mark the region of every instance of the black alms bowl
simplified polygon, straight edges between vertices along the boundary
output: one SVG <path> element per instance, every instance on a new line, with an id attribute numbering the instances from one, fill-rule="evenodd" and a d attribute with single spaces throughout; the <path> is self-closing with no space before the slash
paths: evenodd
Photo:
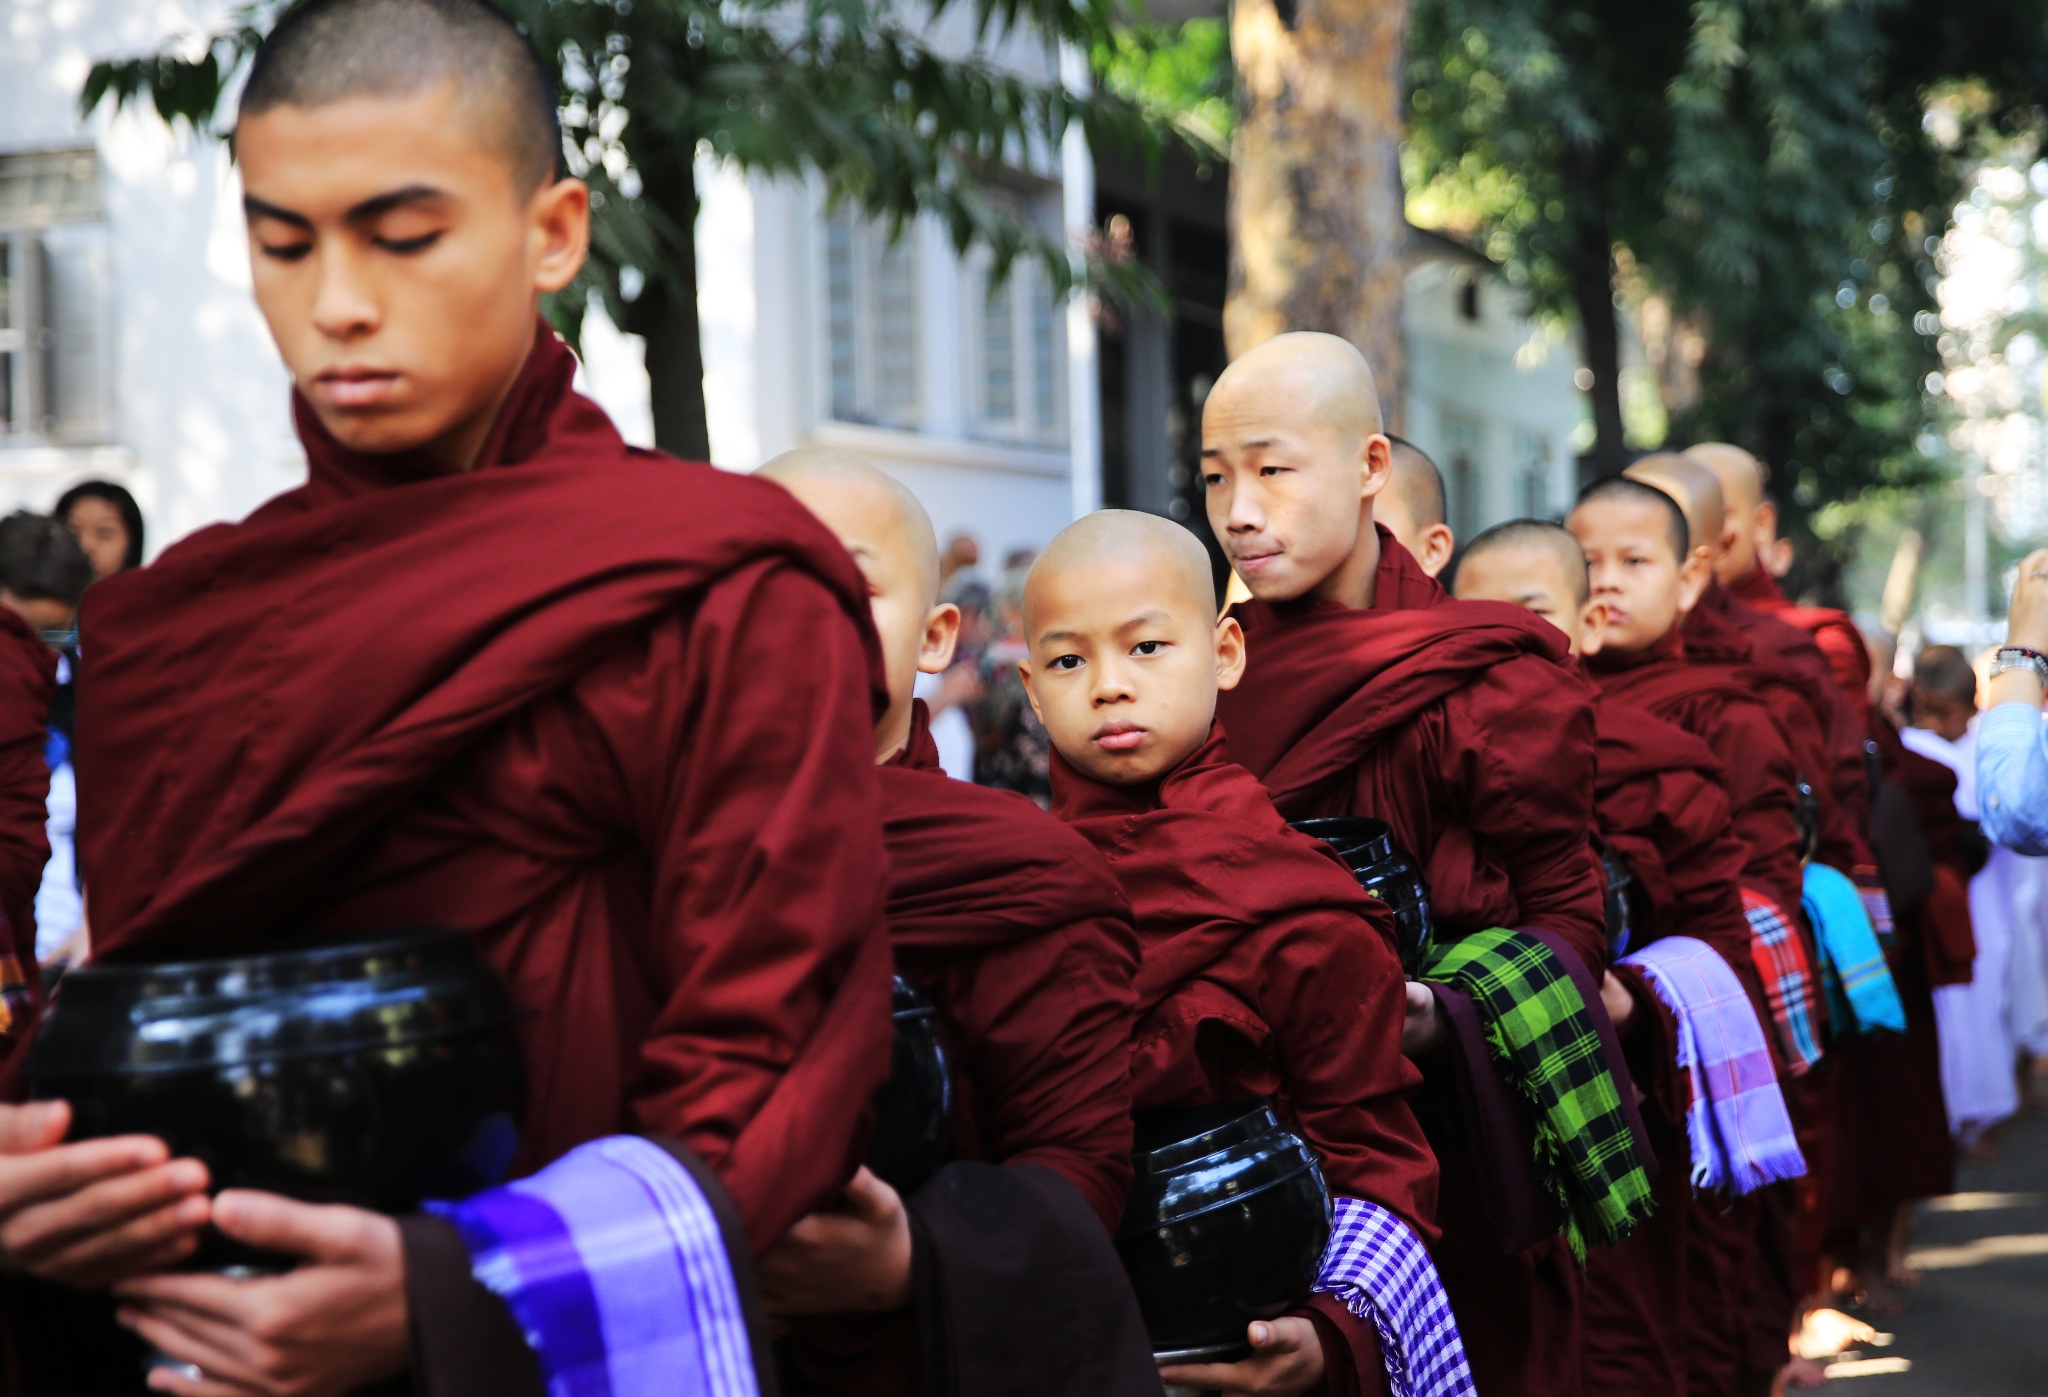
<path id="1" fill-rule="evenodd" d="M 1277 1317 L 1307 1298 L 1318 1272 L 1331 1224 L 1331 1200 L 1316 1158 L 1301 1138 L 1284 1128 L 1266 1101 L 1242 1100 L 1138 1119 L 1133 1181 L 1115 1241 L 1156 1351 L 1202 1350 L 1243 1344 L 1250 1321 Z"/>
<path id="2" fill-rule="evenodd" d="M 951 1060 L 939 1037 L 935 1006 L 913 982 L 899 975 L 895 978 L 892 997 L 894 1035 L 891 1075 L 875 1095 L 876 1126 L 867 1161 L 870 1170 L 901 1193 L 909 1193 L 925 1182 L 944 1163 L 948 1147 L 952 1102 Z"/>
<path id="3" fill-rule="evenodd" d="M 253 1187 L 305 1199 L 402 1213 L 429 1197 L 458 1197 L 502 1181 L 517 1143 L 524 1078 L 511 1007 L 501 981 L 461 933 L 410 930 L 260 953 L 162 963 L 91 963 L 65 976 L 38 1030 L 27 1067 L 34 1097 L 67 1099 L 74 1113 L 73 1139 L 140 1133 L 162 1137 L 174 1152 L 205 1161 L 216 1187 Z"/>
<path id="4" fill-rule="evenodd" d="M 1430 947 L 1430 905 L 1428 887 L 1414 859 L 1394 843 L 1391 827 L 1385 821 L 1364 817 L 1332 817 L 1292 821 L 1293 828 L 1329 844 L 1352 871 L 1360 886 L 1387 906 L 1393 917 L 1403 966 L 1411 977 L 1419 971 Z"/>
<path id="5" fill-rule="evenodd" d="M 1611 850 L 1602 850 L 1602 860 L 1606 886 L 1606 925 L 1611 952 L 1617 958 L 1627 953 L 1632 947 L 1639 919 L 1640 889 L 1633 875 L 1621 858 Z"/>

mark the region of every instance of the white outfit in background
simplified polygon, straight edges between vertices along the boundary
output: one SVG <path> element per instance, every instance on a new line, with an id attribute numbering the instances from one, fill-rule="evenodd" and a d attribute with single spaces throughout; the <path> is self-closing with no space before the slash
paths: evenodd
<path id="1" fill-rule="evenodd" d="M 35 901 L 37 961 L 46 960 L 84 921 L 84 905 L 78 882 L 75 854 L 76 788 L 72 764 L 67 760 L 51 772 L 46 829 L 51 851 Z"/>
<path id="2" fill-rule="evenodd" d="M 955 705 L 931 720 L 931 733 L 938 752 L 942 768 L 952 778 L 972 782 L 974 773 L 975 744 L 972 731 L 964 710 Z M 913 695 L 929 702 L 936 695 L 944 676 L 920 673 L 916 676 Z"/>
<path id="3" fill-rule="evenodd" d="M 2044 861 L 1994 845 L 1983 869 L 1970 880 L 1969 899 L 1976 946 L 1972 983 L 1934 989 L 1944 1093 L 1953 1135 L 1968 1141 L 2017 1112 L 2019 1104 L 2016 1080 L 2015 955 L 2039 959 L 2042 936 Z M 1908 728 L 1901 735 L 1909 749 L 1949 767 L 1958 776 L 1956 807 L 1965 820 L 1980 818 L 1976 786 L 1975 720 L 1959 742 L 1951 743 L 1929 730 Z"/>

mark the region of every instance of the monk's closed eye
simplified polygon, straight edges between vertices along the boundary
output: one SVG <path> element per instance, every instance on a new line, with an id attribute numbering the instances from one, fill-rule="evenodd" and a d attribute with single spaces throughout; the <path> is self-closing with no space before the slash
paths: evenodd
<path id="1" fill-rule="evenodd" d="M 275 245 L 259 242 L 259 246 L 265 257 L 284 262 L 295 262 L 303 259 L 311 251 L 311 242 Z"/>
<path id="2" fill-rule="evenodd" d="M 436 243 L 442 235 L 439 230 L 414 237 L 398 239 L 380 237 L 373 240 L 378 247 L 384 250 L 402 255 L 408 255 L 424 251 Z"/>

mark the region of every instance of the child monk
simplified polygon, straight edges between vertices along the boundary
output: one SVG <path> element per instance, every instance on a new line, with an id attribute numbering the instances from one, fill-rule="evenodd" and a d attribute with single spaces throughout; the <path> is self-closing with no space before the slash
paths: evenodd
<path id="1" fill-rule="evenodd" d="M 1687 1391 L 1687 1332 L 1713 1328 L 1719 1348 L 1732 1351 L 1744 1333 L 1746 1314 L 1734 1295 L 1686 1291 L 1686 1247 L 1701 1210 L 1724 1210 L 1728 1194 L 1797 1172 L 1800 1162 L 1755 1006 L 1760 1003 L 1738 883 L 1745 853 L 1731 831 L 1720 763 L 1699 739 L 1634 707 L 1595 698 L 1599 767 L 1596 799 L 1602 838 L 1634 880 L 1633 929 L 1610 976 L 1627 998 L 1614 1012 L 1634 1081 L 1649 1094 L 1643 1106 L 1659 1161 L 1658 1212 L 1626 1240 L 1588 1255 L 1584 1391 L 1592 1395 Z M 1468 544 L 1454 584 L 1458 598 L 1520 604 L 1564 629 L 1578 658 L 1599 654 L 1606 638 L 1606 612 L 1592 594 L 1578 541 L 1558 525 L 1523 519 L 1491 528 Z M 1700 1114 L 1715 1110 L 1740 1114 L 1750 1133 L 1699 1130 Z M 1725 1135 L 1738 1153 L 1724 1160 L 1705 1147 Z M 1735 1040 L 1747 1046 L 1703 1062 L 1703 1044 L 1718 1050 Z M 1753 1130 L 1762 1116 L 1779 1125 L 1777 1132 Z M 1710 1182 L 1716 1190 L 1695 1197 L 1695 1182 Z M 1642 962 L 1679 956 L 1676 968 Z M 1678 1051 L 1683 1026 L 1689 1051 Z"/>
<path id="2" fill-rule="evenodd" d="M 831 449 L 802 448 L 775 458 L 756 473 L 787 488 L 836 534 L 866 577 L 891 700 L 874 729 L 890 871 L 888 915 L 897 968 L 931 998 L 959 1067 L 950 1162 L 906 1200 L 864 1167 L 847 1190 L 848 1206 L 804 1218 L 761 1264 L 764 1306 L 772 1313 L 806 1316 L 783 1344 L 785 1392 L 1138 1395 L 1157 1388 L 1142 1323 L 1110 1240 L 1130 1177 L 1130 1040 L 1137 955 L 1126 899 L 1109 868 L 1086 840 L 1023 797 L 951 779 L 941 770 L 924 703 L 911 694 L 917 674 L 945 671 L 957 640 L 960 609 L 939 601 L 939 553 L 925 509 L 903 486 L 864 460 Z M 919 1375 L 918 1353 L 946 1355 L 940 1371 Z"/>
<path id="3" fill-rule="evenodd" d="M 540 297 L 570 285 L 588 247 L 588 190 L 556 174 L 560 148 L 549 68 L 515 28 L 483 0 L 311 0 L 282 19 L 253 62 L 235 128 L 257 302 L 290 373 L 310 479 L 237 524 L 209 528 L 89 594 L 79 722 L 80 862 L 91 870 L 96 954 L 167 958 L 427 924 L 466 929 L 509 986 L 526 1052 L 527 1107 L 515 1172 L 552 1171 L 623 1131 L 667 1138 L 706 1169 L 635 1138 L 590 1165 L 609 1179 L 649 1171 L 700 1220 L 726 1190 L 742 1249 L 765 1250 L 802 1216 L 838 1195 L 864 1149 L 864 1114 L 888 1067 L 890 975 L 881 823 L 869 747 L 882 682 L 863 580 L 836 540 L 779 486 L 628 449 L 602 411 L 572 390 L 573 355 L 538 316 Z M 65 1145 L 62 1105 L 9 1109 L 0 1121 L 0 1266 L 91 1287 L 178 1261 L 203 1225 L 305 1258 L 288 1277 L 241 1282 L 190 1274 L 124 1282 L 124 1321 L 185 1366 L 156 1375 L 162 1390 L 195 1394 L 292 1382 L 337 1392 L 424 1362 L 407 1335 L 433 1329 L 424 1279 L 442 1275 L 519 1341 L 500 1299 L 472 1281 L 462 1224 L 306 1206 L 261 1193 L 206 1194 L 205 1169 L 143 1139 Z M 666 1341 L 672 1294 L 644 1291 L 660 1321 L 608 1331 Z M 597 1182 L 553 1196 L 564 1225 Z"/>
<path id="4" fill-rule="evenodd" d="M 1141 953 L 1131 1095 L 1138 1111 L 1188 1108 L 1246 1096 L 1266 1096 L 1319 1155 L 1340 1212 L 1316 1293 L 1299 1313 L 1248 1326 L 1253 1356 L 1240 1362 L 1165 1368 L 1167 1383 L 1239 1393 L 1384 1392 L 1390 1369 L 1415 1393 L 1470 1390 L 1454 1327 L 1422 1243 L 1434 1236 L 1435 1163 L 1404 1097 L 1418 1077 L 1399 1051 L 1404 984 L 1387 915 L 1326 847 L 1288 828 L 1257 781 L 1229 759 L 1215 715 L 1218 693 L 1239 682 L 1246 658 L 1238 623 L 1218 616 L 1206 553 L 1182 526 L 1145 514 L 1107 510 L 1070 525 L 1034 562 L 1025 587 L 1028 693 L 1054 744 L 1054 810 L 1104 853 L 1131 899 Z M 1415 1279 L 1412 1288 L 1380 1284 L 1396 1257 Z"/>
<path id="5" fill-rule="evenodd" d="M 1741 880 L 1754 960 L 1765 989 L 1781 1063 L 1791 1078 L 1812 1070 L 1821 1060 L 1822 1029 L 1815 964 L 1798 914 L 1804 883 L 1795 813 L 1796 767 L 1782 730 L 1749 686 L 1727 670 L 1687 662 L 1681 623 L 1707 585 L 1707 560 L 1691 549 L 1688 519 L 1671 495 L 1624 475 L 1597 482 L 1582 493 L 1566 524 L 1585 552 L 1594 596 L 1607 613 L 1607 644 L 1587 664 L 1607 698 L 1643 708 L 1703 740 L 1722 764 L 1734 831 L 1745 852 Z M 1738 1370 L 1766 1376 L 1783 1366 L 1798 1295 L 1794 1198 L 1781 1186 L 1759 1192 L 1752 1207 L 1731 1211 L 1726 1228 L 1704 1229 L 1693 1256 L 1722 1278 L 1712 1289 L 1751 1296 L 1749 1336 L 1736 1352 L 1721 1352 L 1712 1344 L 1719 1327 L 1694 1331 L 1692 1390 L 1702 1393 L 1733 1387 Z M 1798 1118 L 1813 1130 L 1825 1116 L 1802 1109 Z"/>
<path id="6" fill-rule="evenodd" d="M 1291 332 L 1243 353 L 1219 378 L 1203 408 L 1203 467 L 1209 525 L 1254 599 L 1236 607 L 1251 658 L 1244 681 L 1220 700 L 1234 755 L 1264 783 L 1288 819 L 1354 814 L 1388 821 L 1397 844 L 1423 868 L 1440 942 L 1496 927 L 1541 929 L 1565 941 L 1595 975 L 1606 964 L 1603 883 L 1593 844 L 1594 733 L 1586 690 L 1561 667 L 1567 648 L 1556 630 L 1506 608 L 1465 608 L 1451 599 L 1374 516 L 1394 470 L 1370 367 L 1353 347 L 1336 336 Z M 1578 1391 L 1577 1268 L 1557 1237 L 1504 1256 L 1503 1220 L 1489 1206 L 1491 1170 L 1465 1145 L 1439 1149 L 1444 1165 L 1440 1264 L 1471 1348 L 1479 1388 L 1490 1397 L 1549 1397 Z M 1444 1043 L 1447 1030 L 1428 988 L 1412 984 L 1406 1051 L 1419 1054 Z"/>
<path id="7" fill-rule="evenodd" d="M 1689 455 L 1664 452 L 1638 459 L 1624 473 L 1670 494 L 1686 513 L 1695 551 L 1705 558 L 1711 578 L 1683 624 L 1687 653 L 1693 661 L 1741 667 L 1785 733 L 1806 791 L 1802 793 L 1802 828 L 1810 825 L 1811 857 L 1875 885 L 1873 861 L 1861 826 L 1869 805 L 1859 721 L 1835 689 L 1825 657 L 1803 631 L 1740 602 L 1718 578 L 1723 558 L 1738 532 L 1728 524 L 1723 492 L 1715 473 Z"/>

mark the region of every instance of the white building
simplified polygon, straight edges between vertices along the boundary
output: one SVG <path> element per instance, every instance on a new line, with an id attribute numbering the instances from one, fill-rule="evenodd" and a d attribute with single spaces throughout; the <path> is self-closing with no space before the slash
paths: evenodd
<path id="1" fill-rule="evenodd" d="M 1083 304 L 1055 305 L 1038 268 L 1026 266 L 993 293 L 978 258 L 956 259 L 938 227 L 920 222 L 895 245 L 856 218 L 828 215 L 815 188 L 706 166 L 698 240 L 710 437 L 719 464 L 744 469 L 800 442 L 835 443 L 897 472 L 926 502 L 942 535 L 963 528 L 980 539 L 986 566 L 1045 540 L 1080 509 L 1105 500 L 1189 516 L 1188 423 L 1220 362 L 1220 292 L 1222 181 L 1185 197 L 1174 218 L 1187 227 L 1173 317 L 1129 326 L 1128 348 L 1105 344 L 1099 381 L 1095 327 Z M 202 29 L 218 9 L 195 0 L 8 0 L 0 57 L 0 506 L 48 507 L 62 487 L 89 474 L 124 481 L 137 493 L 149 524 L 151 551 L 203 524 L 240 515 L 303 478 L 303 459 L 288 425 L 288 383 L 251 299 L 237 178 L 221 143 L 138 114 L 78 116 L 77 95 L 94 58 L 141 53 Z M 1469 253 L 1424 240 L 1410 281 L 1407 432 L 1443 463 L 1465 528 L 1523 511 L 1555 512 L 1571 494 L 1570 436 L 1581 415 L 1569 351 L 1514 315 L 1507 293 Z M 1090 226 L 1098 191 L 1087 152 L 1074 143 L 1014 179 L 1005 194 L 1049 231 Z M 652 435 L 635 342 L 599 324 L 585 342 L 590 387 L 635 441 Z M 1022 51 L 1006 57 L 1049 78 L 1051 57 Z"/>

